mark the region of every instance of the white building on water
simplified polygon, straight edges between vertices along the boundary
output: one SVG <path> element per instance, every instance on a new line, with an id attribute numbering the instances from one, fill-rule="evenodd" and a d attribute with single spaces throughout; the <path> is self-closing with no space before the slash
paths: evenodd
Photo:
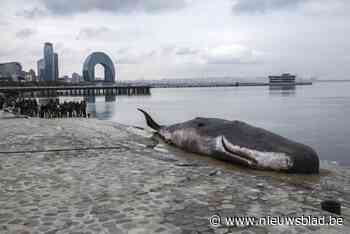
<path id="1" fill-rule="evenodd" d="M 296 80 L 296 76 L 289 73 L 285 73 L 279 76 L 269 76 L 269 84 L 272 85 L 294 85 Z"/>

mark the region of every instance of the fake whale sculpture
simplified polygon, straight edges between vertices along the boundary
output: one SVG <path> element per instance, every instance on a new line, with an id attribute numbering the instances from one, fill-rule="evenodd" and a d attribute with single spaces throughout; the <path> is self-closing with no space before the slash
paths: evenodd
<path id="1" fill-rule="evenodd" d="M 148 126 L 156 131 L 165 142 L 172 144 L 186 151 L 210 156 L 214 158 L 256 169 L 282 171 L 293 173 L 303 173 L 307 174 L 319 172 L 319 159 L 317 153 L 310 147 L 300 143 L 292 141 L 281 136 L 268 131 L 237 120 L 231 121 L 215 118 L 196 118 L 189 121 L 168 126 L 162 126 L 155 122 L 148 113 L 141 109 L 137 109 L 144 114 Z"/>

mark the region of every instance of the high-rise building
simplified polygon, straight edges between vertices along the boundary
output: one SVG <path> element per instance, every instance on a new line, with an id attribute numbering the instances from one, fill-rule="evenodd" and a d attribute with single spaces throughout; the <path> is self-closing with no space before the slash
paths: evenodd
<path id="1" fill-rule="evenodd" d="M 54 53 L 54 80 L 58 80 L 59 78 L 59 73 L 58 58 L 58 54 L 56 53 Z"/>
<path id="2" fill-rule="evenodd" d="M 33 69 L 31 69 L 27 72 L 25 72 L 25 81 L 32 82 L 32 81 L 36 81 L 36 77 L 35 72 Z"/>
<path id="3" fill-rule="evenodd" d="M 37 63 L 38 69 L 37 71 L 39 80 L 44 81 L 52 81 L 57 80 L 59 79 L 58 54 L 54 52 L 52 43 L 46 42 L 44 46 L 44 58 L 38 61 Z"/>
<path id="4" fill-rule="evenodd" d="M 72 82 L 77 83 L 81 81 L 82 81 L 82 77 L 77 73 L 73 72 L 75 73 L 72 73 Z"/>
<path id="5" fill-rule="evenodd" d="M 37 70 L 38 76 L 38 80 L 41 81 L 46 80 L 44 79 L 45 71 L 45 63 L 44 59 L 40 59 L 37 63 Z"/>
<path id="6" fill-rule="evenodd" d="M 52 44 L 47 42 L 44 47 L 44 57 L 45 69 L 44 80 L 47 81 L 53 81 L 55 76 L 54 59 L 53 45 Z"/>

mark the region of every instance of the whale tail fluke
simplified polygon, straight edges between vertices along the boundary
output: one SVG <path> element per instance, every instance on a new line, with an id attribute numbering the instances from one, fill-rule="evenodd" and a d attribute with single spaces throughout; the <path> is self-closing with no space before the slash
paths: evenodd
<path id="1" fill-rule="evenodd" d="M 144 114 L 146 121 L 147 125 L 151 128 L 157 131 L 162 127 L 162 126 L 156 123 L 147 112 L 139 108 L 136 109 L 138 110 Z"/>

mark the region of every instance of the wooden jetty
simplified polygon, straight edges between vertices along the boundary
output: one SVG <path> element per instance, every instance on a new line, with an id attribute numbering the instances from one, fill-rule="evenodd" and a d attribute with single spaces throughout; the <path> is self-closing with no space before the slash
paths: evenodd
<path id="1" fill-rule="evenodd" d="M 0 93 L 12 94 L 16 94 L 20 96 L 37 97 L 65 96 L 111 96 L 116 95 L 150 95 L 150 86 L 126 86 L 111 84 L 107 85 L 73 85 L 65 86 L 67 85 L 57 86 L 16 86 L 0 87 Z"/>

